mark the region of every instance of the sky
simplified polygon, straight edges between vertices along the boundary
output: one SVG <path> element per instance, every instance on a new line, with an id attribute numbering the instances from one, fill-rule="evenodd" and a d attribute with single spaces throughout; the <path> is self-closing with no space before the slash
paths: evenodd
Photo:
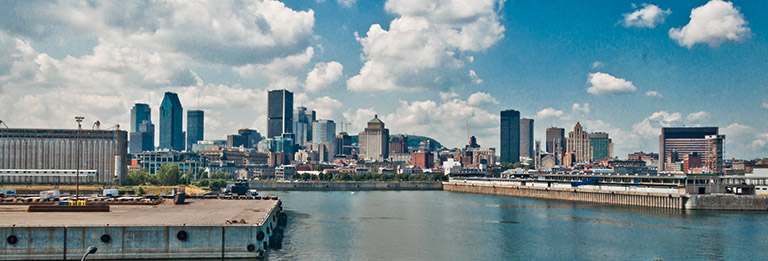
<path id="1" fill-rule="evenodd" d="M 124 131 L 130 127 L 129 112 L 134 103 L 148 103 L 152 108 L 153 122 L 158 125 L 158 110 L 164 91 L 178 92 L 184 109 L 205 110 L 205 139 L 222 139 L 244 127 L 266 132 L 266 91 L 284 88 L 294 92 L 295 103 L 316 110 L 319 118 L 336 120 L 338 128 L 357 134 L 374 115 L 379 115 L 391 132 L 430 136 L 449 147 L 463 147 L 467 141 L 467 128 L 483 147 L 499 147 L 499 111 L 514 108 L 535 121 L 535 139 L 544 140 L 546 127 L 556 126 L 570 130 L 579 121 L 588 132 L 608 132 L 613 138 L 615 155 L 622 158 L 635 151 L 657 152 L 661 126 L 718 126 L 726 138 L 726 158 L 768 157 L 768 37 L 768 1 L 584 1 L 412 0 L 365 1 L 345 0 L 289 1 L 0 1 L 0 119 L 12 128 L 76 128 L 74 116 L 85 116 L 88 123 L 99 120 L 103 129 L 119 125 Z"/>

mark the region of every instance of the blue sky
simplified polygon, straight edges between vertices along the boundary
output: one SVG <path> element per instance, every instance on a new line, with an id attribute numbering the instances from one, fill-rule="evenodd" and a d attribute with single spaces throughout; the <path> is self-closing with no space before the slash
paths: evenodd
<path id="1" fill-rule="evenodd" d="M 156 123 L 157 111 L 163 91 L 179 92 L 184 108 L 206 110 L 206 139 L 220 139 L 244 126 L 264 132 L 267 89 L 286 88 L 296 92 L 296 103 L 317 110 L 321 117 L 348 123 L 350 132 L 358 132 L 375 113 L 379 115 L 393 132 L 431 136 L 451 147 L 461 147 L 466 141 L 466 121 L 482 146 L 498 147 L 498 111 L 517 108 L 523 116 L 535 118 L 536 139 L 543 139 L 545 127 L 554 126 L 570 129 L 579 120 L 588 131 L 607 131 L 614 140 L 617 157 L 636 151 L 657 151 L 660 126 L 719 126 L 726 137 L 726 157 L 765 157 L 768 152 L 768 121 L 762 120 L 768 112 L 768 40 L 768 22 L 761 11 L 768 9 L 766 1 L 556 1 L 543 3 L 538 1 L 324 1 L 106 2 L 71 2 L 3 1 L 0 11 L 0 118 L 12 127 L 74 127 L 73 116 L 77 114 L 110 126 L 118 123 L 128 129 L 130 108 L 134 102 L 151 103 Z"/>

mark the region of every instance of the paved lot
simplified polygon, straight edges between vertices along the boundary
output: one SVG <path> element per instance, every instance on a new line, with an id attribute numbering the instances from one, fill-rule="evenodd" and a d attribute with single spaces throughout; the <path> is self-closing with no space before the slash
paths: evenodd
<path id="1" fill-rule="evenodd" d="M 207 199 L 187 199 L 188 204 L 178 205 L 136 206 L 111 206 L 111 212 L 82 212 L 78 213 L 66 212 L 50 212 L 46 213 L 36 212 L 31 213 L 25 212 L 28 206 L 0 206 L 0 226 L 117 226 L 178 225 L 225 225 L 227 220 L 239 220 L 243 219 L 249 224 L 260 224 L 267 216 L 270 210 L 277 204 L 277 200 L 229 200 Z"/>

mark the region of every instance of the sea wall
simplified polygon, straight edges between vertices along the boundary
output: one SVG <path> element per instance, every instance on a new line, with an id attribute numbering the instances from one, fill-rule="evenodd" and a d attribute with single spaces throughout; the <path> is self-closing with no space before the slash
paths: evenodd
<path id="1" fill-rule="evenodd" d="M 746 210 L 751 211 L 755 210 L 764 211 L 768 210 L 768 196 L 742 195 L 736 195 L 710 194 L 708 195 L 691 195 L 685 205 L 685 209 L 712 210 Z"/>
<path id="2" fill-rule="evenodd" d="M 335 191 L 348 191 L 371 190 L 443 190 L 443 184 L 439 182 L 262 182 L 258 183 L 250 183 L 250 188 L 265 191 L 318 191 L 322 190 Z"/>
<path id="3" fill-rule="evenodd" d="M 499 184 L 472 182 L 473 183 L 455 182 L 443 182 L 443 189 L 447 191 L 476 193 L 502 195 L 535 198 L 564 200 L 635 206 L 679 209 L 683 209 L 686 199 L 684 194 L 668 194 L 639 192 L 617 191 L 601 191 L 585 189 L 524 186 L 509 184 Z"/>
<path id="4" fill-rule="evenodd" d="M 269 246 L 269 240 L 278 225 L 278 216 L 283 209 L 279 203 L 269 209 L 265 219 L 256 224 L 240 224 L 196 226 L 78 226 L 44 227 L 31 226 L 23 227 L 0 225 L 0 260 L 56 260 L 69 259 L 79 260 L 91 245 L 99 249 L 95 254 L 89 255 L 88 259 L 198 259 L 255 258 L 263 256 Z M 57 214 L 51 212 L 52 218 Z M 159 224 L 164 223 L 158 219 Z"/>

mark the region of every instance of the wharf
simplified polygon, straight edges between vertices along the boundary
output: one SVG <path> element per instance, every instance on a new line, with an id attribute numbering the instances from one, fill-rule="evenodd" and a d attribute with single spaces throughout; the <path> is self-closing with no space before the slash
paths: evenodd
<path id="1" fill-rule="evenodd" d="M 280 200 L 245 200 L 189 199 L 186 204 L 174 205 L 140 206 L 120 205 L 112 206 L 110 212 L 59 212 L 37 213 L 25 212 L 26 206 L 5 205 L 0 207 L 0 254 L 0 260 L 69 259 L 79 259 L 89 246 L 96 246 L 99 250 L 87 258 L 92 259 L 149 259 L 252 258 L 263 257 L 272 241 L 270 237 L 278 231 L 278 217 L 283 212 Z"/>

